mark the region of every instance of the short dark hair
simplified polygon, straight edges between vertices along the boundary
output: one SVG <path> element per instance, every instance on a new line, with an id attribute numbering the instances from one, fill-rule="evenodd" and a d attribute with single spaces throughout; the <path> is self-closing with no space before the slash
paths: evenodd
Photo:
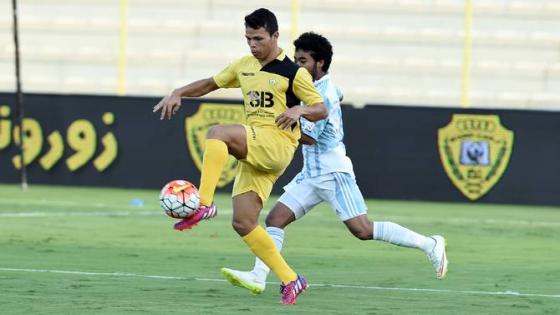
<path id="1" fill-rule="evenodd" d="M 331 43 L 327 39 L 321 35 L 313 32 L 305 32 L 298 37 L 294 42 L 295 50 L 302 50 L 308 52 L 312 56 L 315 61 L 324 61 L 324 65 L 322 67 L 322 71 L 327 72 L 330 66 L 332 60 L 333 52 Z"/>
<path id="2" fill-rule="evenodd" d="M 245 26 L 255 29 L 258 29 L 262 27 L 271 35 L 278 31 L 278 23 L 276 17 L 273 12 L 269 11 L 269 9 L 261 8 L 254 11 L 245 17 Z"/>

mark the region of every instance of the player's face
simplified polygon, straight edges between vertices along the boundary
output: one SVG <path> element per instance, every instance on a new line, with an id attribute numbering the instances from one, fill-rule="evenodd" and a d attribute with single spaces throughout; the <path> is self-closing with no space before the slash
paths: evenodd
<path id="1" fill-rule="evenodd" d="M 315 61 L 313 57 L 311 56 L 310 52 L 301 50 L 296 50 L 294 58 L 296 63 L 300 66 L 306 69 L 311 75 L 313 79 L 313 80 L 317 80 L 320 70 L 321 65 L 322 67 L 322 61 L 321 64 Z"/>
<path id="2" fill-rule="evenodd" d="M 247 43 L 253 56 L 259 60 L 265 60 L 273 50 L 277 41 L 278 36 L 278 32 L 271 35 L 263 28 L 254 29 L 246 26 L 245 38 L 246 36 Z"/>

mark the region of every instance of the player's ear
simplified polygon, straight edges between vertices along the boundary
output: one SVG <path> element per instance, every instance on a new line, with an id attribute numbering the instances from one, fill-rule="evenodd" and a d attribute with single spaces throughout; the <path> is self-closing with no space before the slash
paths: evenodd
<path id="1" fill-rule="evenodd" d="M 272 38 L 277 40 L 279 37 L 279 32 L 277 31 L 273 33 L 271 37 L 272 37 Z"/>
<path id="2" fill-rule="evenodd" d="M 317 67 L 322 70 L 325 63 L 325 61 L 324 60 L 320 60 L 316 62 Z"/>

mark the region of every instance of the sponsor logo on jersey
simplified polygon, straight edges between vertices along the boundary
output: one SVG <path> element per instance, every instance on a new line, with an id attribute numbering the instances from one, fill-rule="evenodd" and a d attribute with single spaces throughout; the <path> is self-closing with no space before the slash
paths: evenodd
<path id="1" fill-rule="evenodd" d="M 188 149 L 192 159 L 199 170 L 202 170 L 202 162 L 205 145 L 207 130 L 212 126 L 220 124 L 241 124 L 245 122 L 244 106 L 239 105 L 208 103 L 201 103 L 199 109 L 194 115 L 185 118 L 185 134 Z M 234 157 L 230 156 L 229 159 L 219 180 L 217 186 L 222 187 L 230 183 L 235 177 L 236 173 L 237 161 Z"/>
<path id="2" fill-rule="evenodd" d="M 252 90 L 247 93 L 247 95 L 249 98 L 249 105 L 253 107 L 263 107 L 268 108 L 274 106 L 274 102 L 273 95 L 271 92 L 260 91 L 256 91 Z"/>
<path id="3" fill-rule="evenodd" d="M 454 114 L 449 124 L 438 130 L 438 143 L 439 153 L 444 170 L 452 182 L 461 193 L 471 200 L 477 200 L 486 194 L 499 180 L 507 168 L 510 156 L 513 148 L 514 132 L 502 126 L 498 115 L 482 115 Z"/>

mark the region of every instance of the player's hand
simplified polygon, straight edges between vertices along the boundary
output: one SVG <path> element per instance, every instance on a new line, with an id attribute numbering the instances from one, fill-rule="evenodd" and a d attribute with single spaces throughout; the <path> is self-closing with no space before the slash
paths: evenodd
<path id="1" fill-rule="evenodd" d="M 302 114 L 302 106 L 294 106 L 290 108 L 289 108 L 284 112 L 277 117 L 275 121 L 276 121 L 277 126 L 282 129 L 289 129 L 290 127 L 298 122 Z"/>
<path id="2" fill-rule="evenodd" d="M 168 119 L 178 111 L 181 106 L 181 96 L 174 91 L 170 94 L 162 99 L 158 104 L 153 107 L 153 112 L 156 112 L 161 109 L 161 113 L 160 120 L 163 120 L 167 116 Z"/>

